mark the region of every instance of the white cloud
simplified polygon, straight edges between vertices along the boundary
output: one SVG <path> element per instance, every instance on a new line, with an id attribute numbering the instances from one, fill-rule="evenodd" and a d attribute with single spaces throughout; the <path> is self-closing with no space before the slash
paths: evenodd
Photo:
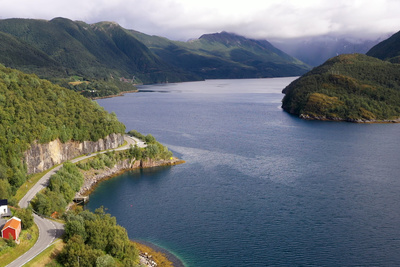
<path id="1" fill-rule="evenodd" d="M 0 0 L 0 17 L 4 19 L 12 17 L 49 19 L 60 16 L 76 20 L 82 20 L 90 23 L 107 20 L 117 22 L 126 28 L 133 29 L 146 33 L 159 35 L 174 39 L 179 39 L 183 40 L 200 36 L 205 33 L 218 32 L 224 30 L 255 38 L 269 39 L 274 38 L 289 38 L 327 34 L 346 34 L 370 37 L 376 37 L 383 34 L 400 30 L 400 17 L 397 13 L 400 9 L 400 0 L 338 0 L 334 1 L 328 0 L 266 0 L 262 1 L 256 0 L 237 1 L 225 0 L 126 0 L 38 0 L 34 1 L 28 0 Z"/>

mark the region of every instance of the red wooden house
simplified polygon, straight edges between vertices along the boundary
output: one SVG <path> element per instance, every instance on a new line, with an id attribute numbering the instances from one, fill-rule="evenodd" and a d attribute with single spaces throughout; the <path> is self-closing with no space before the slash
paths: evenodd
<path id="1" fill-rule="evenodd" d="M 8 239 L 10 234 L 14 240 L 18 240 L 20 232 L 21 232 L 21 221 L 20 219 L 16 217 L 12 217 L 12 218 L 8 220 L 1 231 L 2 235 L 3 238 Z"/>

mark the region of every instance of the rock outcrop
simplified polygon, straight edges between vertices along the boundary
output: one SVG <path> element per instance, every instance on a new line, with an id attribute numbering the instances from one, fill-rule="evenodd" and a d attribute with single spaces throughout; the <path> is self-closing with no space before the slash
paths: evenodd
<path id="1" fill-rule="evenodd" d="M 74 158 L 83 154 L 91 153 L 103 150 L 116 148 L 124 143 L 124 138 L 122 134 L 110 134 L 110 135 L 97 141 L 87 141 L 81 142 L 71 141 L 63 143 L 58 139 L 45 144 L 34 143 L 24 154 L 24 161 L 27 166 L 27 173 L 30 174 L 41 172 L 61 163 Z"/>
<path id="2" fill-rule="evenodd" d="M 111 168 L 105 167 L 104 169 L 93 172 L 93 170 L 83 171 L 84 176 L 85 178 L 84 183 L 79 192 L 76 193 L 75 197 L 81 197 L 87 195 L 94 187 L 96 185 L 103 180 L 110 178 L 123 172 L 129 170 L 140 168 L 148 168 L 160 166 L 170 166 L 184 163 L 186 161 L 174 157 L 167 160 L 155 160 L 149 159 L 143 160 L 127 159 L 120 161 Z"/>

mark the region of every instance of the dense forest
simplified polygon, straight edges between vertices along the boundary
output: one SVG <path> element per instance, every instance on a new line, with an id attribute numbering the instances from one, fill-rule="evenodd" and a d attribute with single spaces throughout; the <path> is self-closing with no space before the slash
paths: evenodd
<path id="1" fill-rule="evenodd" d="M 57 259 L 59 263 L 66 267 L 73 266 L 125 266 L 127 267 L 138 266 L 139 261 L 138 257 L 139 253 L 132 241 L 129 240 L 128 235 L 125 229 L 116 223 L 116 218 L 105 213 L 102 207 L 93 212 L 87 211 L 83 211 L 79 213 L 69 212 L 65 214 L 65 231 L 64 240 L 66 244 Z"/>
<path id="2" fill-rule="evenodd" d="M 282 101 L 282 106 L 284 110 L 308 119 L 335 120 L 358 121 L 398 121 L 400 117 L 400 65 L 381 60 L 361 54 L 350 54 L 335 57 L 296 80 L 284 89 L 285 96 Z"/>
<path id="3" fill-rule="evenodd" d="M 26 178 L 26 168 L 22 161 L 22 153 L 27 150 L 30 144 L 34 142 L 46 143 L 59 138 L 63 143 L 70 140 L 81 141 L 89 140 L 96 141 L 112 133 L 125 133 L 125 126 L 119 122 L 115 114 L 107 112 L 95 102 L 88 99 L 72 91 L 53 84 L 46 80 L 39 79 L 36 75 L 23 73 L 0 65 L 0 198 L 7 198 L 13 195 L 18 187 L 24 183 Z"/>

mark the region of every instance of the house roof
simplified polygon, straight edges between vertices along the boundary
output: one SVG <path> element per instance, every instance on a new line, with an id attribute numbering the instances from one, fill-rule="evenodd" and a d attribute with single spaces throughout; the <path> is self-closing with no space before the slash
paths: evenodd
<path id="1" fill-rule="evenodd" d="M 2 231 L 6 229 L 7 228 L 17 229 L 21 224 L 21 220 L 20 219 L 16 217 L 13 217 L 7 221 L 2 230 Z"/>
<path id="2" fill-rule="evenodd" d="M 6 199 L 0 199 L 0 206 L 3 206 L 8 205 L 8 200 Z"/>

